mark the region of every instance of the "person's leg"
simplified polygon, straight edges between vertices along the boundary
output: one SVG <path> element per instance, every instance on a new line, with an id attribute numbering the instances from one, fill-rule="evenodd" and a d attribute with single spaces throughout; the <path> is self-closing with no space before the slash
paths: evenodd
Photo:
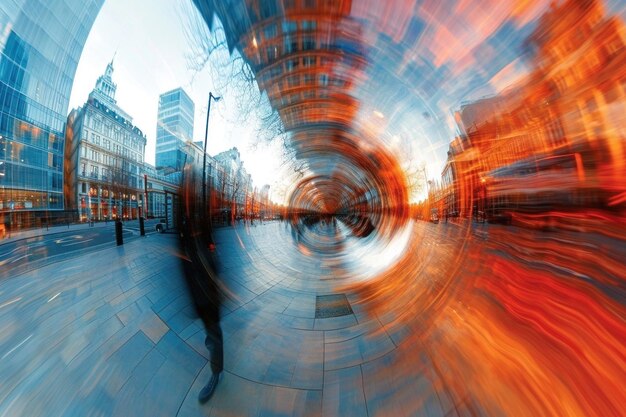
<path id="1" fill-rule="evenodd" d="M 205 339 L 205 344 L 210 353 L 211 361 L 211 368 L 214 373 L 218 373 L 222 372 L 223 368 L 223 341 L 221 328 L 218 322 L 211 326 L 211 328 L 207 329 L 207 335 Z"/>
<path id="2" fill-rule="evenodd" d="M 211 366 L 212 374 L 209 380 L 199 393 L 198 400 L 203 403 L 209 400 L 213 394 L 219 381 L 219 377 L 223 369 L 223 338 L 221 328 L 219 322 L 219 306 L 212 305 L 203 311 L 202 317 L 204 322 L 207 334 L 205 341 L 205 345 L 210 353 Z"/>

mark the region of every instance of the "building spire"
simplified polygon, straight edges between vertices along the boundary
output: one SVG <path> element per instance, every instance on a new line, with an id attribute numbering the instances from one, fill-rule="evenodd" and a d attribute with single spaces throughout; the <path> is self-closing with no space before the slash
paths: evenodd
<path id="1" fill-rule="evenodd" d="M 98 95 L 102 100 L 102 98 L 111 103 L 116 104 L 115 95 L 117 86 L 112 79 L 113 72 L 114 70 L 113 65 L 116 54 L 116 51 L 111 61 L 107 65 L 104 74 L 99 77 L 96 83 L 94 91 L 98 91 Z"/>

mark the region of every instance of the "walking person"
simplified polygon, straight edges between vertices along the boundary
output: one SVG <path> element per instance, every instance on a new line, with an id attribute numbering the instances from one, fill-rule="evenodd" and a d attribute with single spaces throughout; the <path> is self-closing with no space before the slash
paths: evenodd
<path id="1" fill-rule="evenodd" d="M 194 230 L 194 225 L 190 224 L 189 219 L 183 216 L 181 231 L 181 247 L 183 254 L 182 260 L 184 273 L 188 288 L 197 313 L 203 323 L 206 332 L 205 345 L 210 353 L 211 370 L 212 374 L 205 386 L 200 391 L 198 397 L 199 402 L 204 403 L 210 399 L 216 388 L 223 369 L 223 338 L 220 323 L 220 313 L 221 297 L 217 282 L 216 263 L 213 254 L 208 248 L 214 246 L 206 243 L 201 233 Z"/>

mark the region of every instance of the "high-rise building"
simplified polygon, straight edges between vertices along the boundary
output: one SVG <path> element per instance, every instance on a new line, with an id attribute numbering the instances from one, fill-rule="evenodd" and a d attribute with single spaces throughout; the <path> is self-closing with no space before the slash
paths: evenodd
<path id="1" fill-rule="evenodd" d="M 90 94 L 87 101 L 82 107 L 72 110 L 69 116 L 66 139 L 65 194 L 67 209 L 78 210 L 79 218 L 83 221 L 90 219 L 97 220 L 120 218 L 135 219 L 140 215 L 139 209 L 142 205 L 144 196 L 142 176 L 146 142 L 146 136 L 139 128 L 133 125 L 131 116 L 118 106 L 115 99 L 116 85 L 112 80 L 113 61 L 107 67 L 104 74 L 98 78 L 95 88 Z"/>
<path id="2" fill-rule="evenodd" d="M 159 95 L 159 102 L 157 128 L 157 136 L 155 162 L 156 168 L 170 167 L 177 171 L 182 169 L 184 165 L 188 154 L 187 149 L 187 142 L 193 140 L 193 131 L 195 106 L 192 100 L 181 87 Z"/>
<path id="3" fill-rule="evenodd" d="M 102 4 L 103 0 L 74 0 L 54 1 L 36 0 L 22 1 L 0 2 L 0 222 L 6 229 L 38 226 L 65 220 L 63 193 L 63 169 L 64 133 L 71 90 L 75 73 L 81 53 L 89 31 Z"/>

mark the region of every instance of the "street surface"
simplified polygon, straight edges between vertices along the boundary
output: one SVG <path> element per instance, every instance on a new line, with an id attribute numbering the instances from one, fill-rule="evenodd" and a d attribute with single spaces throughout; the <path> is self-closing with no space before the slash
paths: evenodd
<path id="1" fill-rule="evenodd" d="M 55 227 L 52 233 L 12 240 L 4 242 L 0 241 L 0 278 L 10 277 L 42 266 L 53 261 L 81 254 L 85 251 L 99 248 L 103 245 L 116 245 L 114 221 L 107 224 L 97 223 L 92 227 L 75 230 L 75 225 Z M 139 236 L 140 232 L 139 221 L 124 221 L 123 230 L 123 241 L 131 240 Z M 158 220 L 146 220 L 144 225 L 146 233 L 155 233 L 155 226 Z"/>

